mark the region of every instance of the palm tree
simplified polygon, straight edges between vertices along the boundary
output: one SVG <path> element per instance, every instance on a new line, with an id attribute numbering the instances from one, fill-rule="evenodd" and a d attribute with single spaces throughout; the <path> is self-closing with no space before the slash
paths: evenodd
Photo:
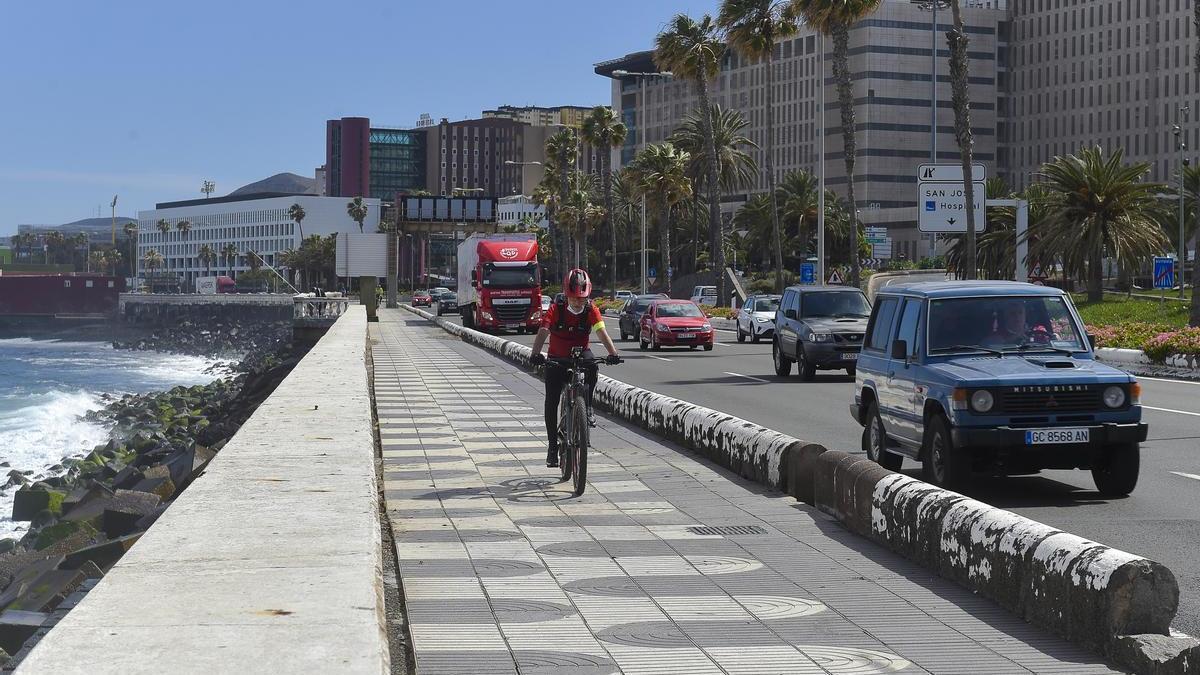
<path id="1" fill-rule="evenodd" d="M 579 151 L 577 134 L 571 127 L 564 127 L 545 140 L 545 154 L 547 161 L 545 176 L 550 183 L 547 187 L 552 188 L 549 195 L 554 200 L 556 205 L 561 205 L 566 201 L 569 188 L 568 173 L 577 161 Z M 552 235 L 556 249 L 562 253 L 559 257 L 559 275 L 565 277 L 567 261 L 568 238 L 555 221 L 553 225 Z"/>
<path id="2" fill-rule="evenodd" d="M 965 275 L 967 279 L 976 279 L 976 242 L 972 161 L 973 139 L 970 124 L 970 95 L 968 81 L 968 56 L 967 51 L 968 39 L 964 31 L 959 0 L 949 0 L 953 18 L 953 28 L 946 34 L 950 53 L 950 72 L 952 88 L 952 99 L 955 116 L 954 128 L 963 170 L 966 230 L 964 238 L 967 253 Z"/>
<path id="3" fill-rule="evenodd" d="M 356 196 L 346 205 L 348 216 L 357 223 L 361 233 L 363 232 L 364 222 L 369 213 L 367 205 L 365 205 L 361 196 Z"/>
<path id="4" fill-rule="evenodd" d="M 66 238 L 60 231 L 50 231 L 45 236 L 45 243 L 47 250 L 46 256 L 48 265 L 52 252 L 55 265 L 59 259 L 61 253 L 66 244 Z"/>
<path id="5" fill-rule="evenodd" d="M 139 230 L 137 222 L 133 221 L 129 221 L 124 224 L 123 229 L 124 233 L 129 241 L 130 249 L 130 261 L 136 260 L 136 242 Z M 131 268 L 131 276 L 135 275 L 136 271 Z"/>
<path id="6" fill-rule="evenodd" d="M 71 237 L 70 241 L 73 246 L 71 253 L 71 261 L 73 265 L 78 251 L 83 253 L 81 257 L 84 263 L 80 266 L 86 266 L 88 260 L 90 249 L 90 242 L 87 234 L 83 232 L 79 232 Z"/>
<path id="7" fill-rule="evenodd" d="M 1166 186 L 1141 182 L 1149 171 L 1149 164 L 1141 162 L 1130 165 L 1123 162 L 1123 152 L 1118 148 L 1106 157 L 1101 147 L 1083 148 L 1077 155 L 1056 158 L 1043 166 L 1037 176 L 1043 179 L 1046 190 L 1047 209 L 1044 219 L 1030 226 L 1030 257 L 1043 259 L 1060 254 L 1065 270 L 1078 274 L 1087 271 L 1088 301 L 1097 302 L 1103 299 L 1103 278 L 1102 261 L 1107 256 L 1113 258 L 1121 269 L 1130 270 L 1169 245 L 1160 223 L 1170 220 L 1158 195 Z"/>
<path id="8" fill-rule="evenodd" d="M 617 265 L 616 259 L 617 243 L 616 229 L 612 215 L 614 211 L 612 188 L 612 170 L 611 161 L 612 151 L 623 146 L 628 132 L 626 125 L 618 119 L 616 111 L 607 106 L 595 106 L 584 120 L 582 128 L 582 136 L 585 141 L 600 152 L 603 188 L 605 221 L 611 237 L 610 260 L 610 297 L 615 300 L 617 287 L 616 275 Z"/>
<path id="9" fill-rule="evenodd" d="M 776 191 L 775 205 L 772 206 L 772 212 L 778 206 L 778 219 L 783 221 L 786 227 L 779 227 L 773 222 L 774 238 L 778 253 L 775 262 L 777 269 L 776 282 L 777 288 L 782 279 L 782 255 L 784 236 L 779 230 L 786 230 L 787 238 L 791 239 L 793 228 L 795 233 L 794 245 L 802 260 L 807 257 L 810 243 L 812 239 L 813 227 L 818 220 L 819 210 L 819 185 L 816 177 L 804 170 L 795 170 L 786 174 Z"/>
<path id="10" fill-rule="evenodd" d="M 288 217 L 296 223 L 299 234 L 299 240 L 303 242 L 304 236 L 302 226 L 302 222 L 306 216 L 306 212 L 302 206 L 298 203 L 295 203 L 290 206 L 287 213 Z"/>
<path id="11" fill-rule="evenodd" d="M 211 275 L 211 265 L 217 259 L 217 254 L 212 247 L 207 244 L 203 244 L 198 251 L 198 257 L 200 261 L 206 267 L 206 274 Z"/>
<path id="12" fill-rule="evenodd" d="M 164 262 L 163 256 L 154 249 L 149 249 L 144 255 L 142 259 L 143 265 L 152 273 L 163 266 Z"/>
<path id="13" fill-rule="evenodd" d="M 97 250 L 89 253 L 87 257 L 88 271 L 92 271 L 91 268 L 95 267 L 97 271 L 103 272 L 107 263 L 105 255 L 103 251 Z"/>
<path id="14" fill-rule="evenodd" d="M 115 275 L 118 267 L 120 264 L 123 258 L 122 254 L 116 248 L 103 251 L 104 263 L 109 269 L 111 274 Z"/>
<path id="15" fill-rule="evenodd" d="M 1186 242 L 1193 241 L 1197 250 L 1200 251 L 1200 231 L 1197 227 L 1200 216 L 1200 165 L 1186 165 L 1182 171 L 1184 199 L 1187 205 L 1185 217 L 1184 236 L 1184 245 L 1177 246 L 1177 250 L 1187 251 Z M 1200 253 L 1192 268 L 1192 295 L 1189 314 L 1189 326 L 1200 326 Z M 1177 238 L 1180 230 L 1177 220 L 1168 235 L 1173 240 Z M 1178 196 L 1179 180 L 1176 176 L 1174 193 Z M 1200 20 L 1200 3 L 1196 4 L 1197 20 Z"/>
<path id="16" fill-rule="evenodd" d="M 593 201 L 596 195 L 595 177 L 591 174 L 571 172 L 568 177 L 568 191 L 559 211 L 560 220 L 575 237 L 575 266 L 579 267 L 581 258 L 586 261 L 586 240 L 591 229 L 605 218 L 606 212 Z"/>
<path id="17" fill-rule="evenodd" d="M 691 196 L 693 188 L 686 174 L 686 168 L 690 158 L 688 153 L 678 150 L 670 142 L 647 145 L 635 158 L 630 167 L 641 193 L 648 199 L 658 200 L 659 212 L 660 261 L 666 281 L 666 294 L 670 294 L 672 277 L 670 235 L 670 212 L 674 205 Z"/>
<path id="18" fill-rule="evenodd" d="M 165 219 L 159 219 L 156 224 L 157 229 L 163 234 L 165 235 L 171 230 L 171 225 L 169 221 Z"/>
<path id="19" fill-rule="evenodd" d="M 766 131 L 765 162 L 771 206 L 771 215 L 775 246 L 776 292 L 781 294 L 784 288 L 782 250 L 783 245 L 779 216 L 773 154 L 774 138 L 774 49 L 778 40 L 794 36 L 798 30 L 797 15 L 791 0 L 723 0 L 717 23 L 726 30 L 727 38 L 732 48 L 749 61 L 764 63 L 764 100 Z"/>
<path id="20" fill-rule="evenodd" d="M 793 5 L 808 26 L 833 39 L 833 71 L 838 94 L 844 148 L 843 152 L 847 179 L 846 213 L 850 215 L 855 230 L 861 233 L 861 224 L 857 217 L 857 206 L 855 191 L 856 124 L 852 83 L 848 60 L 849 27 L 879 9 L 882 0 L 792 0 Z M 851 236 L 849 242 L 848 255 L 851 267 L 851 284 L 857 287 L 860 283 L 861 261 L 858 252 L 858 236 Z"/>
<path id="21" fill-rule="evenodd" d="M 176 225 L 176 229 L 182 234 L 182 238 L 186 240 L 191 229 L 192 225 L 190 221 L 186 220 L 182 220 Z"/>
<path id="22" fill-rule="evenodd" d="M 711 124 L 717 160 L 718 184 L 724 193 L 749 187 L 759 174 L 758 166 L 752 155 L 744 149 L 759 147 L 743 133 L 749 123 L 740 111 L 715 104 L 711 106 Z M 669 139 L 678 149 L 688 152 L 691 157 L 689 164 L 689 174 L 698 184 L 707 178 L 709 166 L 709 156 L 705 149 L 706 140 L 703 122 L 698 111 L 694 111 L 683 118 L 679 127 L 674 130 Z"/>
<path id="23" fill-rule="evenodd" d="M 698 22 L 684 14 L 677 14 L 668 25 L 656 38 L 654 60 L 657 66 L 693 83 L 697 90 L 706 154 L 710 157 L 706 182 L 708 193 L 710 239 L 713 243 L 714 255 L 714 268 L 719 297 L 725 297 L 724 248 L 720 243 L 723 239 L 723 229 L 720 216 L 718 162 L 713 129 L 708 83 L 717 76 L 726 46 L 718 39 L 716 26 L 711 16 L 705 13 Z"/>
<path id="24" fill-rule="evenodd" d="M 232 267 L 238 256 L 238 249 L 234 244 L 229 243 L 221 248 L 220 255 L 226 262 L 229 276 L 233 277 L 233 272 Z"/>
<path id="25" fill-rule="evenodd" d="M 773 222 L 770 214 L 771 208 L 771 201 L 768 195 L 760 193 L 751 197 L 735 212 L 732 222 L 735 231 L 745 232 L 742 238 L 742 242 L 748 250 L 748 260 L 756 265 L 762 263 L 765 253 L 770 250 L 773 239 Z"/>

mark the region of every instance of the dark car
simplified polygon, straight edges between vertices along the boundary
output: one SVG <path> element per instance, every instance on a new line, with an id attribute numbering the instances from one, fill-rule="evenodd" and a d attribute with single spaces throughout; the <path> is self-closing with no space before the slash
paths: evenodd
<path id="1" fill-rule="evenodd" d="M 417 290 L 412 297 L 412 305 L 415 307 L 420 306 L 431 307 L 433 302 L 431 293 L 427 290 Z"/>
<path id="2" fill-rule="evenodd" d="M 977 473 L 1020 475 L 1047 469 L 1089 469 L 1102 497 L 1125 496 L 1136 487 L 1140 463 L 1140 444 L 1147 438 L 1147 426 L 1141 419 L 1140 386 L 1131 375 L 1097 361 L 1087 334 L 1069 295 L 1058 289 L 1007 281 L 904 283 L 880 289 L 862 352 L 850 414 L 864 427 L 863 446 L 868 458 L 892 470 L 900 470 L 904 458 L 922 462 L 926 480 L 953 490 Z"/>
<path id="3" fill-rule="evenodd" d="M 452 313 L 457 312 L 458 307 L 457 302 L 457 294 L 453 291 L 446 291 L 439 294 L 436 299 L 437 305 L 436 315 L 440 316 L 446 313 Z"/>
<path id="4" fill-rule="evenodd" d="M 775 320 L 775 334 L 772 351 L 776 373 L 781 377 L 789 375 L 794 362 L 802 381 L 811 380 L 818 369 L 844 369 L 853 377 L 871 308 L 864 294 L 858 288 L 835 286 L 794 286 L 785 289 Z"/>
<path id="5" fill-rule="evenodd" d="M 620 339 L 624 341 L 632 339 L 639 334 L 642 315 L 653 301 L 668 298 L 664 293 L 639 295 L 625 304 L 619 316 L 619 325 Z"/>
<path id="6" fill-rule="evenodd" d="M 707 351 L 712 351 L 714 343 L 714 332 L 707 316 L 695 302 L 688 300 L 657 299 L 651 303 L 648 309 L 642 315 L 639 334 L 640 348 L 658 350 L 663 347 L 684 346 L 694 349 L 701 346 Z"/>

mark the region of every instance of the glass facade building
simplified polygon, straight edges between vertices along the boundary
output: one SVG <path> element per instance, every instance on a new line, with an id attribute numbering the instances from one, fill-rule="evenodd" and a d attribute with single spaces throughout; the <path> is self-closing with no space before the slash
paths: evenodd
<path id="1" fill-rule="evenodd" d="M 406 193 L 425 189 L 425 133 L 393 129 L 373 129 L 369 130 L 369 197 L 387 200 L 393 200 L 397 193 Z"/>

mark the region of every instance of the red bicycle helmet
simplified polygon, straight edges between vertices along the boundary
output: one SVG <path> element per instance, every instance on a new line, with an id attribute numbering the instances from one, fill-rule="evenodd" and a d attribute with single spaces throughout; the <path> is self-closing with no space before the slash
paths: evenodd
<path id="1" fill-rule="evenodd" d="M 585 270 L 576 268 L 569 271 L 564 279 L 563 290 L 567 297 L 584 298 L 589 297 L 592 289 L 590 278 Z"/>

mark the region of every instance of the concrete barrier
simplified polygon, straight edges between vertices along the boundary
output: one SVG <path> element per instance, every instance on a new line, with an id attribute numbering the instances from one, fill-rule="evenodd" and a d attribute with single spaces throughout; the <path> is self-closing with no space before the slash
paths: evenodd
<path id="1" fill-rule="evenodd" d="M 371 399 L 366 368 L 366 320 L 363 308 L 357 305 L 335 323 L 190 486 L 99 583 L 31 652 L 17 672 L 87 674 L 336 672 L 381 674 L 389 671 Z"/>
<path id="2" fill-rule="evenodd" d="M 1171 675 L 1200 669 L 1196 640 L 1170 636 L 1170 623 L 1178 607 L 1178 587 L 1171 570 L 1156 562 L 1093 542 L 884 468 L 860 455 L 830 450 L 717 411 L 661 395 L 601 376 L 596 392 L 597 405 L 646 430 L 668 438 L 748 478 L 787 492 L 839 520 L 844 526 L 992 600 L 1029 621 L 1063 637 L 1097 650 L 1138 672 Z M 421 311 L 409 309 L 467 340 L 527 366 L 531 349 L 497 336 L 478 333 Z"/>

